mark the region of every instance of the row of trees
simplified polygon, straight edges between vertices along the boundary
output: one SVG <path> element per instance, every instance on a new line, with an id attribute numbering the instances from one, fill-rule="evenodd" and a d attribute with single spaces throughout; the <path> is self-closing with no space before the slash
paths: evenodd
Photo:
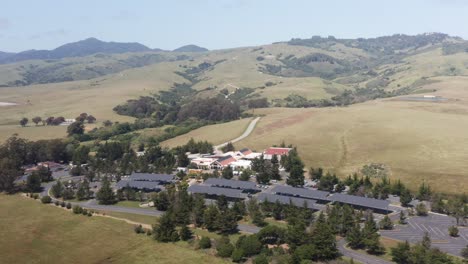
<path id="1" fill-rule="evenodd" d="M 44 125 L 42 126 L 49 125 L 47 126 L 54 125 L 59 125 L 64 122 L 65 122 L 65 118 L 63 116 L 55 117 L 51 116 L 43 119 L 42 117 L 38 116 L 31 118 L 31 121 L 37 126 L 40 124 Z M 86 121 L 89 123 L 93 123 L 97 120 L 96 119 L 93 115 L 89 115 L 86 113 L 81 113 L 77 118 L 76 116 L 75 120 L 82 123 Z M 24 117 L 19 121 L 20 125 L 24 127 L 28 124 L 29 120 L 28 118 Z"/>

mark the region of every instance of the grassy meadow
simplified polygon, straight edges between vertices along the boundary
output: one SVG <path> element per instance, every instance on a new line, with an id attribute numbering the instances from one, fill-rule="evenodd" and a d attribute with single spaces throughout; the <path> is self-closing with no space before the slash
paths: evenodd
<path id="1" fill-rule="evenodd" d="M 207 254 L 201 251 L 194 250 L 191 245 L 183 242 L 165 244 L 156 242 L 145 235 L 135 235 L 132 226 L 121 221 L 100 217 L 87 217 L 80 215 L 76 215 L 52 205 L 45 205 L 37 201 L 16 195 L 12 196 L 0 195 L 0 225 L 5 228 L 0 231 L 1 239 L 0 263 L 63 263 L 67 262 L 80 263 L 223 263 L 222 259 Z"/>

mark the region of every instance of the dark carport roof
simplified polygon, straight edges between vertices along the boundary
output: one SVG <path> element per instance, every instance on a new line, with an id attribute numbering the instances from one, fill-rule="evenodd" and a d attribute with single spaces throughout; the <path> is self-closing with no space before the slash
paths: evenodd
<path id="1" fill-rule="evenodd" d="M 336 193 L 329 197 L 330 201 L 337 202 L 352 205 L 368 208 L 383 210 L 389 210 L 388 207 L 390 203 L 389 201 L 385 200 L 381 200 L 377 199 L 358 196 Z"/>
<path id="2" fill-rule="evenodd" d="M 277 194 L 282 195 L 294 196 L 303 198 L 321 200 L 329 200 L 327 196 L 329 195 L 329 192 L 315 190 L 304 188 L 293 187 L 284 185 L 277 185 L 277 186 L 273 188 L 272 192 Z"/>
<path id="3" fill-rule="evenodd" d="M 204 183 L 204 184 L 213 186 L 229 188 L 235 189 L 250 190 L 254 190 L 258 189 L 255 183 L 254 182 L 246 181 L 231 180 L 216 178 L 208 178 Z"/>
<path id="4" fill-rule="evenodd" d="M 202 185 L 193 185 L 188 188 L 188 192 L 193 193 L 197 193 L 210 195 L 214 195 L 218 196 L 223 195 L 227 197 L 234 198 L 242 198 L 241 196 L 242 190 L 225 188 L 221 188 L 217 187 Z"/>
<path id="5" fill-rule="evenodd" d="M 125 180 L 121 180 L 116 185 L 119 189 L 127 187 L 127 186 L 131 188 L 142 190 L 152 190 L 159 191 L 164 190 L 164 186 L 160 186 L 158 182 L 146 181 L 141 181 Z"/>
<path id="6" fill-rule="evenodd" d="M 288 205 L 292 203 L 295 206 L 299 207 L 303 207 L 305 203 L 307 204 L 307 208 L 319 210 L 319 209 L 321 209 L 316 206 L 316 202 L 315 200 L 299 198 L 298 197 L 286 196 L 279 195 L 267 193 L 260 193 L 257 197 L 258 201 L 262 202 L 266 201 L 274 203 L 277 201 L 282 204 L 288 204 Z"/>
<path id="7" fill-rule="evenodd" d="M 173 175 L 165 174 L 160 174 L 142 173 L 133 173 L 130 175 L 130 179 L 136 181 L 144 181 L 163 182 L 169 182 L 174 180 L 174 176 Z"/>

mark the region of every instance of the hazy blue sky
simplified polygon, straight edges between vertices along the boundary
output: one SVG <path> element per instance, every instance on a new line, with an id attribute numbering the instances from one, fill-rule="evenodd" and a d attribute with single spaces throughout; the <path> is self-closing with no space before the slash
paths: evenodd
<path id="1" fill-rule="evenodd" d="M 462 0 L 320 0 L 294 0 L 281 1 L 269 0 L 195 0 L 177 1 L 99 0 L 2 0 L 0 7 L 0 51 L 18 51 L 30 49 L 51 49 L 65 43 L 93 37 L 108 41 L 139 42 L 153 48 L 173 49 L 186 44 L 196 44 L 211 49 L 215 49 L 264 44 L 290 39 L 294 37 L 307 38 L 316 35 L 352 38 L 359 37 L 372 37 L 397 33 L 413 34 L 437 31 L 468 38 L 468 1 Z"/>

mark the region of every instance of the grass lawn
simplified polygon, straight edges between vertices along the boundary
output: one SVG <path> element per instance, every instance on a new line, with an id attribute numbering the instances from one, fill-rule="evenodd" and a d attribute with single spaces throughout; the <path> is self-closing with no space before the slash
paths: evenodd
<path id="1" fill-rule="evenodd" d="M 100 217 L 85 217 L 81 215 L 76 215 L 52 205 L 45 205 L 32 199 L 18 196 L 0 195 L 0 226 L 7 227 L 0 230 L 1 241 L 0 262 L 5 263 L 66 263 L 71 261 L 75 263 L 223 263 L 223 260 L 195 250 L 187 243 L 158 243 L 144 235 L 136 235 L 131 225 L 111 219 Z"/>

